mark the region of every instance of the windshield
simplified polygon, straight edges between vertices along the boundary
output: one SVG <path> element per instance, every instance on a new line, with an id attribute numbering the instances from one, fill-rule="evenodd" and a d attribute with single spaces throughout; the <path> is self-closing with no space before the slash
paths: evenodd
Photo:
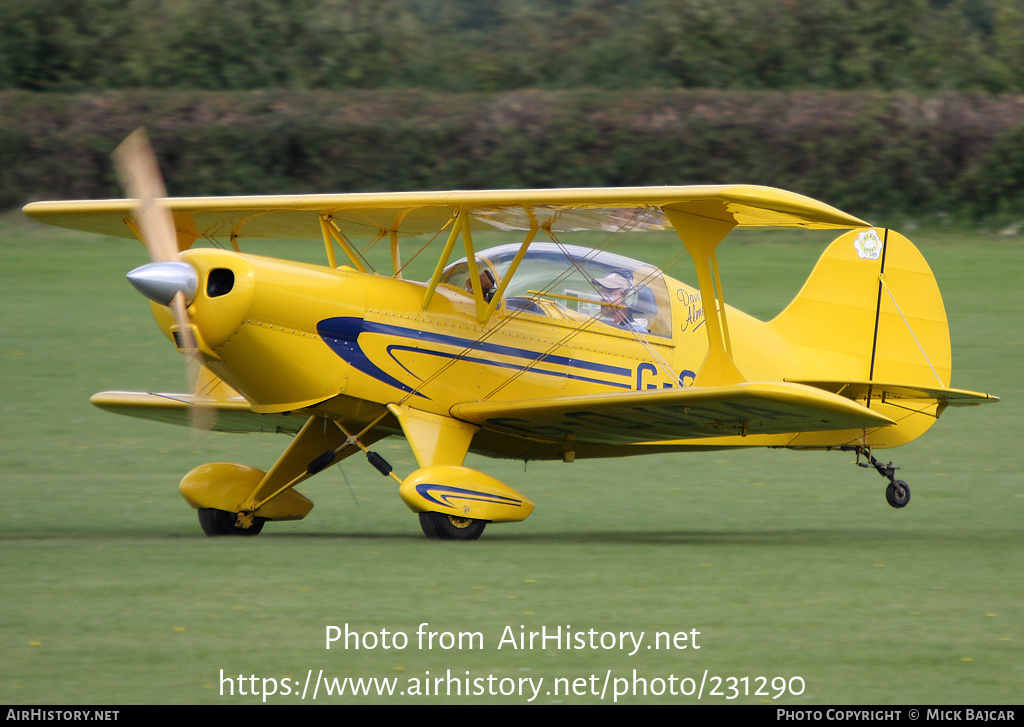
<path id="1" fill-rule="evenodd" d="M 663 274 L 653 266 L 615 254 L 574 246 L 551 243 L 534 243 L 528 250 L 504 293 L 504 308 L 539 315 L 551 315 L 562 312 L 560 316 L 584 319 L 595 318 L 611 326 L 662 336 L 671 335 L 671 315 L 667 289 Z M 520 244 L 508 244 L 477 253 L 477 263 L 482 280 L 481 289 L 487 290 L 486 283 L 493 279 L 494 288 L 506 277 Z M 462 290 L 472 290 L 468 263 L 465 258 L 449 265 L 441 281 Z"/>

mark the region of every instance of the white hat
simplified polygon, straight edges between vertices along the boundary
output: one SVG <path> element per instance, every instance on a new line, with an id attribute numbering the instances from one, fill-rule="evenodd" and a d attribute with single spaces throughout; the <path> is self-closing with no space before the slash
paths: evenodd
<path id="1" fill-rule="evenodd" d="M 603 288 L 615 290 L 628 290 L 631 286 L 627 278 L 619 273 L 613 272 L 603 278 L 594 280 L 595 283 Z"/>

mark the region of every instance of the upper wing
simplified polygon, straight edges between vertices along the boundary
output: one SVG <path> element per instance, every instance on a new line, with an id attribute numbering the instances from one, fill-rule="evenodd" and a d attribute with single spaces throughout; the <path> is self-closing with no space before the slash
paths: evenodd
<path id="1" fill-rule="evenodd" d="M 795 383 L 747 383 L 724 387 L 679 388 L 498 402 L 473 402 L 456 405 L 451 412 L 455 417 L 495 431 L 552 440 L 565 440 L 571 437 L 580 442 L 618 444 L 654 442 L 733 435 L 775 434 L 874 428 L 894 424 L 891 419 L 839 395 Z"/>
<path id="2" fill-rule="evenodd" d="M 163 201 L 172 213 L 183 250 L 199 238 L 241 239 L 246 238 L 321 238 L 320 220 L 326 216 L 347 233 L 367 232 L 376 234 L 393 231 L 403 235 L 433 234 L 444 228 L 460 210 L 468 213 L 471 227 L 478 229 L 527 230 L 536 227 L 555 231 L 596 230 L 646 230 L 667 228 L 666 209 L 744 226 L 775 226 L 821 228 L 847 228 L 867 226 L 865 222 L 811 198 L 774 188 L 749 185 L 699 186 L 378 193 L 315 195 L 173 198 Z M 127 221 L 135 214 L 135 200 L 88 200 L 32 203 L 23 208 L 26 215 L 47 224 L 114 236 L 135 237 Z"/>

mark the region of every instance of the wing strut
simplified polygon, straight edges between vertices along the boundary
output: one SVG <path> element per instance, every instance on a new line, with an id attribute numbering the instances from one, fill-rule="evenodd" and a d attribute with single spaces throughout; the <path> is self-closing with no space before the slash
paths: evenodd
<path id="1" fill-rule="evenodd" d="M 709 343 L 708 354 L 694 382 L 694 386 L 715 386 L 742 383 L 745 379 L 736 366 L 733 358 L 726 317 L 726 310 L 715 252 L 717 246 L 735 226 L 736 222 L 719 220 L 699 216 L 665 207 L 664 211 L 695 263 Z"/>
<path id="2" fill-rule="evenodd" d="M 329 262 L 332 267 L 337 267 L 337 262 L 331 241 L 337 242 L 355 268 L 361 272 L 370 272 L 364 264 L 329 214 L 324 214 L 320 216 L 321 230 L 327 252 Z"/>
<path id="3" fill-rule="evenodd" d="M 428 307 L 446 265 L 464 224 L 467 214 L 465 210 L 460 210 L 452 220 L 452 226 L 449 236 L 431 279 L 428 284 L 422 303 L 422 307 L 424 310 Z"/>
<path id="4" fill-rule="evenodd" d="M 393 269 L 393 277 L 398 278 L 402 278 L 402 268 L 398 234 L 398 229 L 392 229 L 389 231 Z"/>
<path id="5" fill-rule="evenodd" d="M 460 235 L 463 240 L 472 288 L 472 293 L 476 306 L 478 322 L 487 323 L 499 304 L 509 283 L 514 275 L 527 250 L 539 231 L 538 225 L 534 224 L 529 229 L 526 236 L 509 268 L 499 282 L 497 289 L 491 301 L 485 301 L 479 282 L 479 270 L 469 224 L 469 210 L 461 210 L 454 219 L 448 239 L 425 293 L 422 304 L 423 310 L 428 307 L 455 245 Z"/>
<path id="6" fill-rule="evenodd" d="M 511 281 L 524 257 L 530 245 L 538 232 L 538 226 L 533 226 L 529 230 L 525 239 L 506 272 L 499 282 L 498 287 L 492 299 L 488 304 L 485 314 L 487 320 L 494 311 L 504 295 L 506 289 Z"/>

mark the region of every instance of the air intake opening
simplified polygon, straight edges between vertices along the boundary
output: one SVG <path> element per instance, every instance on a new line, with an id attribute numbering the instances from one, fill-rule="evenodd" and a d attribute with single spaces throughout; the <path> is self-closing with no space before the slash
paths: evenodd
<path id="1" fill-rule="evenodd" d="M 225 295 L 232 290 L 234 283 L 234 274 L 232 270 L 223 268 L 211 270 L 208 276 L 206 291 L 208 297 L 213 298 Z"/>

